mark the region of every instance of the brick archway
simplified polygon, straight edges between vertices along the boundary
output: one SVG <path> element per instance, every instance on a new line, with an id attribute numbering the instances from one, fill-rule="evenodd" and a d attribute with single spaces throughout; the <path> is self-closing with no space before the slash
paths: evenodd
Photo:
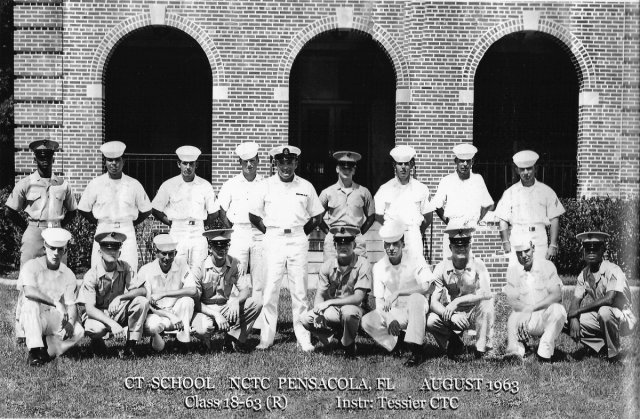
<path id="1" fill-rule="evenodd" d="M 381 47 L 391 62 L 393 66 L 396 78 L 396 89 L 409 89 L 411 85 L 409 75 L 407 62 L 398 43 L 379 25 L 361 17 L 354 16 L 352 29 L 369 34 Z M 317 20 L 294 35 L 284 50 L 278 63 L 277 72 L 277 85 L 280 87 L 288 87 L 289 83 L 289 75 L 294 61 L 299 53 L 306 43 L 316 36 L 322 33 L 339 28 L 337 16 L 327 16 L 327 17 Z"/>
<path id="2" fill-rule="evenodd" d="M 550 20 L 540 19 L 535 30 L 551 35 L 570 57 L 578 76 L 580 92 L 594 90 L 595 68 L 591 59 L 581 41 L 563 26 Z M 475 74 L 480 61 L 491 45 L 504 36 L 516 32 L 531 30 L 525 27 L 523 18 L 503 22 L 491 28 L 476 41 L 463 66 L 462 75 L 462 89 L 473 90 Z"/>
<path id="3" fill-rule="evenodd" d="M 111 55 L 119 43 L 129 34 L 135 31 L 152 25 L 151 21 L 151 17 L 149 13 L 144 13 L 129 18 L 121 22 L 110 30 L 103 38 L 103 40 L 97 48 L 91 61 L 89 77 L 90 83 L 99 84 L 103 84 L 104 72 L 107 63 Z M 193 22 L 179 15 L 172 13 L 167 13 L 164 25 L 178 29 L 184 32 L 193 38 L 201 47 L 208 59 L 211 69 L 213 86 L 223 86 L 227 80 L 221 56 L 207 32 L 202 28 Z"/>

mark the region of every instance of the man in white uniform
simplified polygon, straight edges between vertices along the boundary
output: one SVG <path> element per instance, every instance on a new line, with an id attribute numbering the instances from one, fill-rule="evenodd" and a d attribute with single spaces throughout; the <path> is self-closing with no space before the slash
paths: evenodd
<path id="1" fill-rule="evenodd" d="M 429 200 L 430 193 L 427 186 L 412 178 L 411 172 L 415 165 L 415 158 L 416 152 L 411 146 L 401 145 L 391 150 L 390 154 L 394 163 L 395 177 L 381 186 L 374 196 L 376 219 L 381 225 L 390 220 L 398 221 L 405 226 L 404 238 L 407 252 L 424 259 L 424 249 L 422 235 L 433 219 L 432 209 Z"/>
<path id="2" fill-rule="evenodd" d="M 397 346 L 399 333 L 406 329 L 406 334 L 404 340 L 410 348 L 412 354 L 405 364 L 407 366 L 417 366 L 424 361 L 423 347 L 426 325 L 426 317 L 429 305 L 429 299 L 427 295 L 433 282 L 433 275 L 424 259 L 403 255 L 405 224 L 391 220 L 382 226 L 379 233 L 383 241 L 386 255 L 373 266 L 373 292 L 376 303 L 376 309 L 366 314 L 362 319 L 362 328 L 380 345 L 390 352 Z"/>
<path id="3" fill-rule="evenodd" d="M 505 356 L 521 358 L 525 355 L 525 347 L 523 343 L 529 342 L 529 336 L 541 336 L 537 354 L 539 360 L 543 362 L 550 361 L 554 353 L 556 341 L 561 333 L 568 314 L 562 304 L 562 283 L 553 263 L 543 258 L 535 258 L 534 253 L 534 246 L 530 240 L 525 239 L 520 243 L 513 242 L 513 245 L 519 264 L 510 266 L 507 271 L 507 284 L 504 288 L 508 303 L 513 310 L 509 317 L 507 324 L 508 343 Z"/>
<path id="4" fill-rule="evenodd" d="M 207 256 L 208 247 L 206 239 L 202 236 L 205 221 L 210 222 L 217 217 L 219 209 L 211 183 L 196 175 L 195 171 L 198 164 L 197 160 L 201 153 L 198 148 L 191 146 L 181 146 L 176 151 L 179 160 L 177 164 L 181 174 L 166 181 L 161 185 L 152 203 L 154 217 L 170 227 L 170 233 L 177 241 L 177 257 L 184 257 L 191 268 L 199 267 Z"/>
<path id="5" fill-rule="evenodd" d="M 61 261 L 66 250 L 66 246 L 71 237 L 69 232 L 60 228 L 49 228 L 42 232 L 45 245 L 45 256 L 29 260 L 22 266 L 18 280 L 18 288 L 23 289 L 24 299 L 20 315 L 20 323 L 23 327 L 26 339 L 26 345 L 29 350 L 28 364 L 32 366 L 39 366 L 62 354 L 81 340 L 84 335 L 84 331 L 78 320 L 75 297 L 76 283 L 75 275 Z M 46 339 L 46 349 L 43 340 Z"/>
<path id="6" fill-rule="evenodd" d="M 359 228 L 359 232 L 355 239 L 356 247 L 355 251 L 357 255 L 366 257 L 367 251 L 364 236 L 375 220 L 375 208 L 373 198 L 369 190 L 365 187 L 353 181 L 357 163 L 362 158 L 359 153 L 351 151 L 339 151 L 332 154 L 337 161 L 336 171 L 338 175 L 338 182 L 323 190 L 319 197 L 322 204 L 325 209 L 325 218 L 321 223 L 320 228 L 326 233 L 323 249 L 323 261 L 334 260 L 336 256 L 336 251 L 332 233 L 329 231 L 332 227 L 340 225 L 351 225 Z"/>
<path id="7" fill-rule="evenodd" d="M 122 172 L 124 163 L 123 156 L 126 145 L 118 141 L 112 141 L 103 144 L 100 149 L 105 159 L 106 173 L 91 180 L 83 193 L 78 206 L 79 212 L 92 224 L 97 224 L 96 235 L 106 232 L 117 232 L 126 235 L 126 240 L 122 245 L 120 258 L 128 263 L 133 271 L 137 271 L 138 263 L 138 250 L 134 226 L 139 224 L 151 214 L 152 207 L 148 197 L 141 184 L 135 179 L 128 176 Z M 91 259 L 91 266 L 95 266 L 100 262 L 99 243 L 94 241 Z"/>
<path id="8" fill-rule="evenodd" d="M 176 337 L 185 350 L 190 340 L 190 323 L 194 313 L 195 299 L 197 297 L 196 288 L 187 263 L 184 257 L 177 257 L 178 242 L 170 234 L 158 234 L 153 240 L 156 250 L 156 259 L 142 267 L 138 274 L 138 280 L 144 283 L 146 291 L 146 297 L 149 302 L 149 309 L 144 326 L 144 332 L 151 335 L 151 346 L 156 351 L 162 351 L 166 345 L 162 335 L 164 331 L 178 331 Z"/>
<path id="9" fill-rule="evenodd" d="M 477 148 L 470 144 L 459 144 L 453 147 L 455 167 L 455 172 L 444 177 L 439 183 L 437 191 L 431 201 L 432 207 L 445 225 L 452 220 L 475 227 L 492 207 L 494 202 L 488 191 L 482 176 L 472 172 L 474 157 L 477 152 Z M 447 233 L 443 233 L 443 260 L 451 256 L 451 252 Z"/>
<path id="10" fill-rule="evenodd" d="M 286 270 L 292 299 L 293 327 L 299 345 L 303 351 L 313 351 L 314 347 L 310 341 L 310 334 L 302 325 L 304 313 L 308 310 L 307 291 L 307 256 L 309 244 L 307 236 L 320 222 L 324 209 L 313 186 L 307 181 L 295 175 L 300 149 L 293 146 L 278 146 L 269 151 L 276 163 L 277 173 L 263 181 L 258 195 L 249 215 L 252 224 L 265 233 L 264 242 L 264 258 L 266 266 L 266 278 L 264 291 L 262 312 L 260 319 L 262 328 L 259 349 L 266 349 L 273 345 L 276 329 L 280 287 Z"/>
<path id="11" fill-rule="evenodd" d="M 264 286 L 265 270 L 262 255 L 263 233 L 251 224 L 249 217 L 250 208 L 252 201 L 259 193 L 263 176 L 256 172 L 259 165 L 259 145 L 251 141 L 238 145 L 235 151 L 238 157 L 242 172 L 223 183 L 218 196 L 218 201 L 220 205 L 220 215 L 226 227 L 233 228 L 228 254 L 239 260 L 241 272 L 250 272 L 252 284 L 252 297 L 261 303 Z"/>
<path id="12" fill-rule="evenodd" d="M 535 165 L 539 157 L 537 153 L 529 150 L 517 152 L 512 158 L 517 168 L 521 180 L 507 189 L 500 200 L 495 211 L 495 216 L 500 219 L 500 232 L 504 251 L 510 255 L 509 265 L 514 265 L 518 263 L 515 253 L 511 247 L 510 240 L 519 241 L 531 238 L 535 247 L 536 257 L 554 260 L 558 250 L 557 242 L 560 222 L 559 218 L 565 211 L 553 189 L 535 179 L 536 169 Z M 546 231 L 546 226 L 550 226 L 549 243 Z"/>

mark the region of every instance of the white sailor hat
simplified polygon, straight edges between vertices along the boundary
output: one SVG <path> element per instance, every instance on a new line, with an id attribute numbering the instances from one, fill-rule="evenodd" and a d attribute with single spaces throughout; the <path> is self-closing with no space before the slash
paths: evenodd
<path id="1" fill-rule="evenodd" d="M 416 151 L 413 147 L 406 145 L 398 145 L 391 150 L 389 154 L 395 162 L 400 163 L 408 162 L 415 157 Z"/>
<path id="2" fill-rule="evenodd" d="M 59 147 L 59 143 L 52 140 L 44 139 L 42 140 L 37 140 L 30 143 L 29 146 L 30 150 L 37 154 L 52 154 L 57 151 Z"/>
<path id="3" fill-rule="evenodd" d="M 235 152 L 241 160 L 246 160 L 250 159 L 254 157 L 258 154 L 259 144 L 252 142 L 247 142 L 239 144 L 236 148 Z"/>
<path id="4" fill-rule="evenodd" d="M 122 142 L 118 141 L 109 141 L 111 142 L 106 142 L 100 147 L 100 151 L 101 151 L 105 158 L 109 158 L 111 159 L 121 157 L 126 149 L 126 145 Z"/>
<path id="5" fill-rule="evenodd" d="M 52 247 L 61 247 L 66 246 L 69 241 L 72 237 L 70 232 L 62 228 L 47 228 L 41 232 L 42 237 L 47 244 Z"/>
<path id="6" fill-rule="evenodd" d="M 199 148 L 192 146 L 186 145 L 180 147 L 176 149 L 175 153 L 176 153 L 180 161 L 187 162 L 193 162 L 197 160 L 201 153 Z"/>
<path id="7" fill-rule="evenodd" d="M 177 241 L 169 234 L 159 234 L 153 238 L 153 242 L 158 250 L 163 252 L 167 252 L 176 250 L 177 246 Z"/>
<path id="8" fill-rule="evenodd" d="M 460 222 L 453 218 L 445 228 L 445 233 L 448 234 L 450 243 L 454 245 L 463 245 L 468 244 L 471 240 L 472 235 L 475 230 L 475 228 L 466 222 Z"/>
<path id="9" fill-rule="evenodd" d="M 524 236 L 520 236 L 515 240 L 511 243 L 511 245 L 514 251 L 518 252 L 523 251 L 528 251 L 532 246 L 532 238 L 526 235 L 522 235 Z"/>
<path id="10" fill-rule="evenodd" d="M 513 161 L 517 167 L 522 168 L 528 168 L 534 166 L 538 159 L 539 159 L 539 155 L 535 152 L 530 150 L 523 150 L 513 155 Z"/>
<path id="11" fill-rule="evenodd" d="M 221 242 L 225 243 L 231 240 L 231 234 L 233 231 L 233 229 L 214 229 L 212 230 L 207 230 L 201 234 L 209 240 L 213 244 Z"/>
<path id="12" fill-rule="evenodd" d="M 603 243 L 611 236 L 608 234 L 603 232 L 592 231 L 588 232 L 579 233 L 575 238 L 583 244 L 588 243 Z"/>
<path id="13" fill-rule="evenodd" d="M 359 153 L 351 151 L 338 151 L 333 153 L 333 157 L 339 162 L 358 162 L 363 157 Z"/>
<path id="14" fill-rule="evenodd" d="M 476 147 L 470 144 L 464 143 L 463 144 L 459 144 L 453 147 L 452 151 L 457 158 L 461 160 L 469 160 L 473 158 L 478 151 Z"/>
<path id="15" fill-rule="evenodd" d="M 278 146 L 273 148 L 269 151 L 270 156 L 276 159 L 298 157 L 302 154 L 300 148 L 293 146 L 287 145 Z"/>
<path id="16" fill-rule="evenodd" d="M 396 242 L 401 239 L 404 235 L 405 229 L 405 224 L 394 220 L 390 220 L 385 222 L 378 232 L 383 241 L 387 243 L 392 243 Z"/>

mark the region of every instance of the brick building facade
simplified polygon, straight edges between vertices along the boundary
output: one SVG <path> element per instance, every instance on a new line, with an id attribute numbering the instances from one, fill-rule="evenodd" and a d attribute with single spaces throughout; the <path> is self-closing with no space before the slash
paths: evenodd
<path id="1" fill-rule="evenodd" d="M 413 145 L 418 151 L 418 178 L 435 191 L 439 179 L 452 171 L 450 149 L 454 144 L 473 140 L 474 75 L 481 60 L 491 45 L 506 35 L 523 31 L 536 31 L 551 35 L 571 59 L 579 81 L 577 150 L 578 176 L 577 196 L 609 195 L 622 198 L 639 195 L 640 74 L 639 49 L 640 6 L 637 1 L 443 1 L 389 1 L 182 0 L 178 1 L 116 0 L 15 0 L 15 135 L 17 179 L 32 171 L 32 159 L 27 146 L 34 138 L 51 138 L 61 143 L 63 151 L 58 154 L 56 166 L 78 191 L 102 171 L 99 147 L 104 140 L 105 70 L 113 52 L 126 36 L 154 24 L 176 28 L 196 40 L 210 63 L 212 82 L 212 183 L 216 189 L 237 170 L 233 149 L 241 141 L 255 141 L 268 147 L 289 142 L 289 77 L 294 61 L 305 45 L 316 36 L 335 29 L 351 30 L 370 35 L 389 58 L 395 73 L 395 143 Z M 496 268 L 504 266 L 504 258 L 500 255 L 495 223 L 482 228 L 476 242 L 480 255 Z M 434 260 L 438 260 L 441 223 L 436 221 L 434 231 Z M 268 161 L 263 159 L 262 173 L 268 174 Z"/>

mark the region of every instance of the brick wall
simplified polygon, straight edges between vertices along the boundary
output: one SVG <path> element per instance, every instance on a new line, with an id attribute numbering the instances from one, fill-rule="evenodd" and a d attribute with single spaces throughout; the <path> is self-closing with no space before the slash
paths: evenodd
<path id="1" fill-rule="evenodd" d="M 60 141 L 64 150 L 57 156 L 56 170 L 64 172 L 79 192 L 101 169 L 98 148 L 103 141 L 104 100 L 101 85 L 111 52 L 125 35 L 153 23 L 179 28 L 198 41 L 210 62 L 214 88 L 212 114 L 212 147 L 220 157 L 214 159 L 212 182 L 216 189 L 237 170 L 232 150 L 241 141 L 254 140 L 267 147 L 288 142 L 288 75 L 297 54 L 310 38 L 340 25 L 371 34 L 387 54 L 395 69 L 398 98 L 396 109 L 396 143 L 411 144 L 418 150 L 418 177 L 434 191 L 440 178 L 451 171 L 450 150 L 455 143 L 472 140 L 473 114 L 473 79 L 478 63 L 491 44 L 508 33 L 529 29 L 550 33 L 565 47 L 581 77 L 578 143 L 578 195 L 638 196 L 639 190 L 640 104 L 639 81 L 639 6 L 637 1 L 474 2 L 436 1 L 247 1 L 181 1 L 15 0 L 16 147 L 16 167 L 19 177 L 31 170 L 32 160 L 26 145 L 34 138 L 48 137 Z M 497 235 L 491 227 L 476 241 L 492 262 Z M 443 225 L 436 219 L 433 237 L 440 237 Z M 268 160 L 263 158 L 261 172 L 268 174 Z"/>

